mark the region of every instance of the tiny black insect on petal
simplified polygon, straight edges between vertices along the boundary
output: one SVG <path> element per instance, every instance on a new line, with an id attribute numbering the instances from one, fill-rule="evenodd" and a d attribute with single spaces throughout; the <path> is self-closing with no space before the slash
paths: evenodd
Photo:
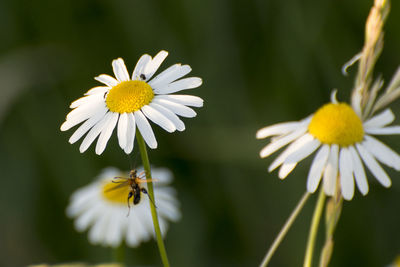
<path id="1" fill-rule="evenodd" d="M 142 80 L 146 80 L 146 76 L 143 74 L 141 74 L 140 77 Z"/>

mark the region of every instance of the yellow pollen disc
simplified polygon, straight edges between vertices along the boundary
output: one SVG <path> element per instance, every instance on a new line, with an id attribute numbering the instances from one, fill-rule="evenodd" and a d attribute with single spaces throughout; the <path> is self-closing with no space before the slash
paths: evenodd
<path id="1" fill-rule="evenodd" d="M 102 188 L 102 194 L 105 199 L 111 202 L 127 204 L 127 200 L 129 192 L 129 185 L 124 186 L 117 188 L 116 187 L 120 185 L 119 183 L 105 182 Z"/>
<path id="2" fill-rule="evenodd" d="M 152 100 L 154 96 L 154 93 L 151 87 L 146 82 L 142 81 L 135 80 L 133 81 L 126 81 L 122 82 L 115 86 L 111 88 L 107 95 L 106 104 L 109 110 L 113 112 L 122 113 L 129 113 L 134 112 L 141 109 L 145 105 L 149 104 Z"/>
<path id="3" fill-rule="evenodd" d="M 344 103 L 335 104 L 331 103 L 323 106 L 315 113 L 308 127 L 309 133 L 319 140 L 321 143 L 330 144 L 335 144 L 345 147 L 356 143 L 362 141 L 364 133 L 362 122 L 355 112 L 348 104 Z"/>

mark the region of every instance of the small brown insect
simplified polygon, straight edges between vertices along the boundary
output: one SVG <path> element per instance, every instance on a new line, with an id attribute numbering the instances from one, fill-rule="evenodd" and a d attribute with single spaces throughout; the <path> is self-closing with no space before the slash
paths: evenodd
<path id="1" fill-rule="evenodd" d="M 155 204 L 153 200 L 148 193 L 146 189 L 141 187 L 140 184 L 142 183 L 146 183 L 150 182 L 157 181 L 156 179 L 144 179 L 145 177 L 145 172 L 143 172 L 138 175 L 136 169 L 132 170 L 131 170 L 129 174 L 129 178 L 123 177 L 114 177 L 113 183 L 118 183 L 118 185 L 109 189 L 109 191 L 124 187 L 129 186 L 129 192 L 127 200 L 128 207 L 129 209 L 127 217 L 128 215 L 129 217 L 130 207 L 130 200 L 133 196 L 133 204 L 136 205 L 140 202 L 141 198 L 141 193 L 147 194 L 150 200 L 154 205 L 155 207 Z"/>

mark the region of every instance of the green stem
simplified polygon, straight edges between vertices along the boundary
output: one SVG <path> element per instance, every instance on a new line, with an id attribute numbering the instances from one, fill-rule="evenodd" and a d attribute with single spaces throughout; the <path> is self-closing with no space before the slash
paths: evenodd
<path id="1" fill-rule="evenodd" d="M 313 216 L 310 230 L 307 245 L 304 263 L 303 267 L 310 267 L 312 262 L 312 259 L 315 243 L 317 232 L 325 201 L 326 197 L 323 189 L 321 185 L 321 187 L 320 192 L 318 198 L 315 208 Z"/>
<path id="2" fill-rule="evenodd" d="M 277 248 L 280 244 L 290 228 L 305 204 L 310 195 L 308 192 L 305 192 L 299 202 L 295 208 L 292 212 L 290 216 L 285 223 L 283 227 L 269 249 L 261 264 L 259 265 L 262 267 L 266 267 L 273 255 Z"/>
<path id="3" fill-rule="evenodd" d="M 151 170 L 148 156 L 145 142 L 140 132 L 136 130 L 136 136 L 139 147 L 140 152 L 147 180 L 148 180 L 147 185 L 148 192 L 151 212 L 158 247 L 162 262 L 165 267 L 170 267 L 167 254 L 161 233 L 156 208 L 152 200 L 156 201 L 155 200 L 154 195 L 153 184 L 151 181 L 152 177 L 151 176 Z"/>
<path id="4" fill-rule="evenodd" d="M 121 245 L 115 248 L 113 248 L 112 253 L 113 261 L 117 263 L 125 263 L 125 247 L 124 243 L 121 243 Z"/>

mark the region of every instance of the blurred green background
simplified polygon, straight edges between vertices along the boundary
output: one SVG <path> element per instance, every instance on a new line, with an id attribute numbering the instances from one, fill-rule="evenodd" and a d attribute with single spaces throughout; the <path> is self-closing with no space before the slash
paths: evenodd
<path id="1" fill-rule="evenodd" d="M 351 68 L 349 77 L 342 76 L 340 69 L 344 63 L 361 50 L 364 36 L 364 24 L 373 0 L 304 0 L 269 1 L 265 0 L 167 0 L 115 1 L 1 0 L 0 5 L 0 91 L 0 171 L 1 175 L 0 266 L 22 266 L 35 263 L 56 263 L 78 261 L 97 263 L 111 261 L 111 250 L 88 244 L 86 236 L 75 231 L 71 220 L 64 215 L 71 192 L 88 183 L 107 165 L 127 170 L 138 155 L 137 150 L 130 159 L 118 147 L 116 135 L 112 137 L 105 152 L 100 156 L 95 155 L 93 146 L 83 154 L 79 153 L 79 143 L 70 146 L 68 139 L 73 131 L 61 132 L 59 128 L 69 110 L 69 104 L 98 83 L 92 78 L 102 73 L 112 74 L 111 60 L 123 56 L 130 72 L 143 53 L 154 55 L 162 48 L 171 53 L 161 69 L 177 62 L 189 64 L 193 69 L 191 75 L 202 77 L 204 84 L 190 93 L 204 98 L 205 102 L 195 119 L 184 119 L 187 128 L 184 132 L 168 133 L 153 125 L 160 148 L 149 152 L 152 165 L 170 167 L 176 178 L 174 183 L 182 205 L 183 219 L 172 225 L 165 241 L 172 266 L 257 266 L 276 235 L 305 190 L 310 160 L 303 161 L 285 181 L 280 181 L 275 173 L 269 174 L 266 169 L 276 155 L 262 160 L 257 154 L 268 141 L 255 139 L 255 132 L 263 126 L 277 122 L 300 119 L 315 111 L 322 103 L 328 102 L 331 89 L 339 88 L 339 100 L 348 100 L 356 68 Z M 369 175 L 370 193 L 363 198 L 358 191 L 353 201 L 344 203 L 344 210 L 335 235 L 335 247 L 331 266 L 383 266 L 391 262 L 400 252 L 400 174 L 387 170 L 394 182 L 390 189 L 383 188 Z M 301 266 L 316 195 L 312 197 L 273 258 L 271 266 Z M 385 47 L 376 69 L 388 82 L 400 62 L 400 1 L 393 1 L 392 10 L 386 24 Z M 151 241 L 127 252 L 129 265 L 160 265 L 156 243 Z M 381 138 L 400 152 L 400 137 Z M 320 231 L 316 252 L 318 256 L 325 234 Z M 395 115 L 400 116 L 399 101 L 392 105 Z"/>

